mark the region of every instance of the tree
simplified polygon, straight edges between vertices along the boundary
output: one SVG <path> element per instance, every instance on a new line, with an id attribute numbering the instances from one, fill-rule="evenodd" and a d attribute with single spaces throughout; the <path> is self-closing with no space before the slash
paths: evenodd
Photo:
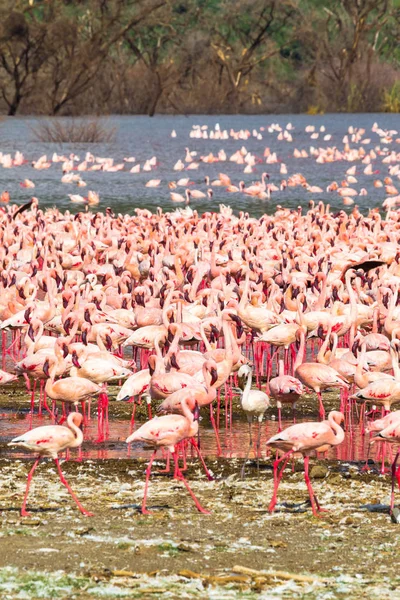
<path id="1" fill-rule="evenodd" d="M 222 99 L 223 104 L 227 101 L 234 110 L 238 110 L 242 97 L 248 99 L 251 94 L 247 91 L 250 77 L 254 71 L 263 68 L 268 61 L 281 53 L 282 49 L 292 41 L 292 31 L 289 26 L 297 13 L 297 4 L 289 0 L 223 0 L 218 3 L 218 11 L 213 20 L 208 14 L 207 19 L 211 24 L 211 45 L 214 51 L 214 59 L 220 68 L 219 76 L 221 84 L 224 78 L 228 85 L 228 90 L 226 97 Z M 210 10 L 215 11 L 215 6 L 211 5 Z"/>
<path id="2" fill-rule="evenodd" d="M 0 40 L 0 93 L 7 106 L 8 114 L 12 116 L 16 114 L 23 99 L 30 95 L 36 84 L 37 77 L 47 57 L 44 49 L 47 32 L 46 27 L 31 17 L 28 11 L 8 10 L 4 7 L 1 17 Z"/>
<path id="3" fill-rule="evenodd" d="M 361 106 L 351 106 L 352 95 L 355 91 L 354 75 L 357 68 L 363 70 L 363 76 L 357 80 L 357 102 L 361 104 L 369 87 L 371 76 L 371 66 L 374 58 L 378 57 L 381 44 L 385 39 L 378 39 L 389 18 L 389 0 L 339 0 L 324 7 L 325 19 L 320 19 L 318 27 L 319 34 L 316 66 L 317 70 L 332 83 L 332 93 L 337 110 L 358 110 Z"/>
<path id="4" fill-rule="evenodd" d="M 72 104 L 85 92 L 95 84 L 96 79 L 108 57 L 113 51 L 113 47 L 129 32 L 165 4 L 165 0 L 116 0 L 109 2 L 102 0 L 90 0 L 83 5 L 84 9 L 70 17 L 64 14 L 53 24 L 49 26 L 49 58 L 46 68 L 46 79 L 49 83 L 47 90 L 47 97 L 50 107 L 51 114 L 55 115 L 67 106 Z"/>
<path id="5" fill-rule="evenodd" d="M 148 115 L 153 116 L 162 98 L 176 107 L 176 101 L 172 97 L 172 92 L 183 85 L 191 70 L 191 54 L 186 43 L 194 21 L 193 5 L 189 3 L 183 4 L 172 0 L 165 3 L 163 8 L 144 23 L 139 29 L 133 28 L 126 32 L 125 39 L 127 47 L 131 52 L 134 60 L 144 65 L 149 76 L 150 83 L 149 90 Z"/>

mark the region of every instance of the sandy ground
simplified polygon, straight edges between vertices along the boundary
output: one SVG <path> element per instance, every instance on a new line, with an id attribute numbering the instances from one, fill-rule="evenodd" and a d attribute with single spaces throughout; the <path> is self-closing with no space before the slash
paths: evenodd
<path id="1" fill-rule="evenodd" d="M 216 481 L 207 481 L 196 460 L 190 460 L 187 477 L 201 503 L 212 512 L 208 515 L 199 514 L 182 484 L 168 475 L 155 475 L 150 482 L 148 507 L 154 512 L 150 517 L 139 512 L 144 486 L 145 461 L 135 459 L 70 461 L 63 464 L 63 470 L 83 505 L 96 515 L 89 518 L 81 515 L 59 481 L 52 461 L 43 461 L 37 470 L 28 503 L 31 517 L 22 519 L 19 515 L 27 474 L 33 461 L 9 459 L 4 443 L 0 448 L 0 598 L 222 598 L 400 598 L 398 562 L 399 550 L 399 526 L 392 522 L 387 512 L 390 492 L 390 478 L 373 470 L 369 473 L 362 472 L 358 463 L 313 460 L 312 478 L 317 496 L 327 512 L 316 518 L 312 516 L 302 472 L 302 461 L 296 461 L 292 469 L 288 468 L 279 492 L 279 503 L 273 516 L 267 510 L 272 491 L 272 459 L 262 459 L 258 476 L 254 461 L 250 464 L 244 482 L 239 477 L 241 462 L 237 459 L 217 459 L 208 457 L 207 461 Z M 9 402 L 7 393 L 0 403 L 3 410 Z M 165 466 L 160 457 L 158 467 Z"/>

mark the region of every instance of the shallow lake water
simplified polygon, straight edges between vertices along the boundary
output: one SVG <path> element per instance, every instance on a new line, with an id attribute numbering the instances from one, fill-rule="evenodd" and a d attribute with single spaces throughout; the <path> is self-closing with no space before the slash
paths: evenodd
<path id="1" fill-rule="evenodd" d="M 333 181 L 340 183 L 345 177 L 347 169 L 356 164 L 357 183 L 352 185 L 358 192 L 364 187 L 369 194 L 355 197 L 355 202 L 363 212 L 381 205 L 386 196 L 384 187 L 373 187 L 373 180 L 387 177 L 389 164 L 382 162 L 389 152 L 400 150 L 397 140 L 398 116 L 391 114 L 328 114 L 319 116 L 296 115 L 221 116 L 157 116 L 153 118 L 141 116 L 111 116 L 105 123 L 116 131 L 115 142 L 108 144 L 50 144 L 35 141 L 32 129 L 39 121 L 35 118 L 7 118 L 0 123 L 0 151 L 4 154 L 21 151 L 28 162 L 18 168 L 0 169 L 0 189 L 9 191 L 12 201 L 19 203 L 25 202 L 35 195 L 43 207 L 53 206 L 74 211 L 82 210 L 84 205 L 71 203 L 68 194 L 86 194 L 89 189 L 100 193 L 100 204 L 92 210 L 104 210 L 108 205 L 116 212 L 132 214 L 136 206 L 154 211 L 161 206 L 165 211 L 184 206 L 170 201 L 168 183 L 184 177 L 191 177 L 191 188 L 206 191 L 205 176 L 215 179 L 220 172 L 227 174 L 236 186 L 242 180 L 248 185 L 260 179 L 264 170 L 270 174 L 270 182 L 279 186 L 281 181 L 296 173 L 303 174 L 310 185 L 322 187 L 323 193 L 311 193 L 301 186 L 291 187 L 273 193 L 271 199 L 266 201 L 239 194 L 228 193 L 224 187 L 214 187 L 213 199 L 191 200 L 191 206 L 199 211 L 217 210 L 220 203 L 229 204 L 235 212 L 246 211 L 256 217 L 273 212 L 278 204 L 292 208 L 307 207 L 310 200 L 329 202 L 334 211 L 344 208 L 342 200 L 337 192 L 326 192 L 326 187 Z M 73 184 L 61 184 L 62 162 L 55 163 L 47 170 L 34 170 L 30 162 L 45 154 L 50 161 L 54 152 L 67 156 L 72 153 L 79 157 L 75 164 L 83 161 L 88 150 L 97 157 L 112 157 L 115 163 L 122 163 L 125 158 L 135 158 L 135 162 L 126 162 L 122 172 L 86 171 L 80 173 L 88 187 L 80 188 Z M 371 161 L 373 174 L 367 176 L 364 172 L 366 165 L 359 160 L 352 162 L 341 160 L 320 165 L 312 154 L 314 148 L 336 148 L 342 152 L 349 127 L 366 129 L 359 142 L 349 142 L 350 148 L 363 148 L 367 153 L 373 148 L 377 157 Z M 196 161 L 212 152 L 216 157 L 221 149 L 225 151 L 228 160 L 213 163 L 201 163 L 197 170 L 174 171 L 173 167 L 179 159 L 185 160 L 185 147 L 198 154 L 192 158 Z M 222 130 L 233 131 L 248 130 L 251 134 L 248 139 L 197 139 L 189 136 L 193 126 L 205 126 L 210 133 L 217 125 Z M 231 156 L 243 147 L 258 159 L 251 173 L 243 173 L 244 166 L 228 161 Z M 279 131 L 268 132 L 268 128 L 277 123 L 284 130 L 290 123 L 293 141 L 278 140 Z M 142 165 L 154 156 L 158 163 L 148 172 L 130 173 L 131 166 L 138 164 Z M 278 163 L 265 165 L 264 152 L 266 148 L 277 154 Z M 392 131 L 392 140 L 387 142 L 372 129 L 375 122 L 383 131 Z M 20 188 L 20 184 L 25 178 L 31 179 L 37 186 L 33 189 Z M 148 188 L 144 185 L 151 179 L 161 179 L 160 187 Z M 294 148 L 308 153 L 308 158 L 294 158 Z M 281 163 L 287 165 L 287 176 L 280 173 Z M 308 126 L 314 126 L 315 132 L 305 131 Z M 173 129 L 177 135 L 171 138 Z M 174 191 L 184 192 L 182 187 Z"/>

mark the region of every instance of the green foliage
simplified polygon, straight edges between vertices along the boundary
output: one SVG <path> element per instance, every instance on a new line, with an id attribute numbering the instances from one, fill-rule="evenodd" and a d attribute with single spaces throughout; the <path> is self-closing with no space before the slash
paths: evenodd
<path id="1" fill-rule="evenodd" d="M 400 112 L 400 82 L 396 81 L 390 89 L 385 89 L 383 93 L 383 99 L 382 108 L 383 112 L 398 113 Z"/>

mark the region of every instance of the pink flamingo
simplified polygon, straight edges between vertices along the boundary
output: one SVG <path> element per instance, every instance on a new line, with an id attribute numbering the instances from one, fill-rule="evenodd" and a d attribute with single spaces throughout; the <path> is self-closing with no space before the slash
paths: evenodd
<path id="1" fill-rule="evenodd" d="M 345 435 L 340 423 L 344 420 L 344 415 L 338 411 L 331 411 L 328 416 L 328 419 L 321 422 L 306 422 L 293 425 L 272 437 L 267 442 L 267 446 L 277 449 L 284 452 L 283 456 L 274 462 L 274 489 L 272 498 L 269 507 L 269 511 L 273 512 L 276 507 L 278 487 L 283 475 L 284 470 L 291 455 L 297 452 L 302 453 L 304 460 L 304 474 L 306 483 L 309 493 L 312 510 L 314 516 L 319 516 L 317 511 L 321 511 L 319 503 L 312 488 L 309 476 L 309 458 L 312 451 L 324 452 L 333 446 L 337 446 L 343 442 Z M 280 471 L 278 469 L 279 465 L 283 460 L 283 464 Z"/>
<path id="2" fill-rule="evenodd" d="M 59 463 L 58 454 L 68 448 L 76 448 L 82 445 L 83 438 L 83 434 L 80 427 L 83 418 L 81 414 L 73 412 L 68 415 L 67 422 L 68 427 L 57 425 L 43 426 L 35 428 L 13 439 L 8 445 L 11 446 L 20 446 L 30 451 L 37 452 L 39 455 L 28 475 L 27 484 L 21 510 L 21 516 L 31 516 L 26 510 L 26 504 L 30 485 L 35 471 L 42 457 L 51 457 L 55 461 L 60 479 L 77 505 L 81 513 L 87 516 L 93 516 L 93 514 L 87 511 L 80 503 L 64 476 Z"/>
<path id="3" fill-rule="evenodd" d="M 293 412 L 294 414 L 297 402 L 304 393 L 304 388 L 302 383 L 295 377 L 284 374 L 284 361 L 279 359 L 279 372 L 278 376 L 271 379 L 268 385 L 270 396 L 275 399 L 277 405 L 278 411 L 279 428 L 281 429 L 281 410 L 282 404 L 288 403 L 292 404 Z"/>
<path id="4" fill-rule="evenodd" d="M 146 480 L 141 510 L 142 514 L 152 514 L 146 509 L 146 504 L 149 481 L 151 473 L 151 467 L 159 447 L 166 448 L 172 453 L 175 464 L 175 476 L 182 481 L 195 503 L 197 509 L 204 514 L 211 514 L 207 510 L 202 507 L 184 477 L 178 463 L 178 454 L 175 447 L 183 440 L 192 438 L 198 434 L 198 408 L 195 409 L 195 415 L 191 412 L 185 400 L 182 400 L 182 409 L 183 415 L 172 414 L 159 417 L 155 417 L 143 425 L 136 431 L 127 438 L 126 443 L 139 442 L 145 446 L 154 448 L 146 472 Z"/>
<path id="5" fill-rule="evenodd" d="M 398 420 L 393 423 L 378 433 L 374 439 L 382 439 L 385 441 L 392 443 L 400 443 L 400 421 Z M 391 493 L 390 514 L 392 514 L 394 506 L 394 496 L 395 478 L 400 488 L 400 467 L 398 470 L 396 467 L 397 463 L 400 453 L 400 447 L 399 447 L 396 454 L 391 467 L 392 482 L 391 489 Z"/>
<path id="6" fill-rule="evenodd" d="M 347 383 L 332 367 L 315 362 L 308 362 L 302 363 L 305 350 L 305 335 L 304 328 L 300 327 L 298 331 L 300 338 L 300 348 L 294 366 L 294 375 L 306 386 L 316 392 L 318 397 L 320 410 L 320 418 L 325 419 L 325 411 L 322 399 L 321 391 L 333 387 L 341 387 L 347 390 L 348 386 Z"/>

